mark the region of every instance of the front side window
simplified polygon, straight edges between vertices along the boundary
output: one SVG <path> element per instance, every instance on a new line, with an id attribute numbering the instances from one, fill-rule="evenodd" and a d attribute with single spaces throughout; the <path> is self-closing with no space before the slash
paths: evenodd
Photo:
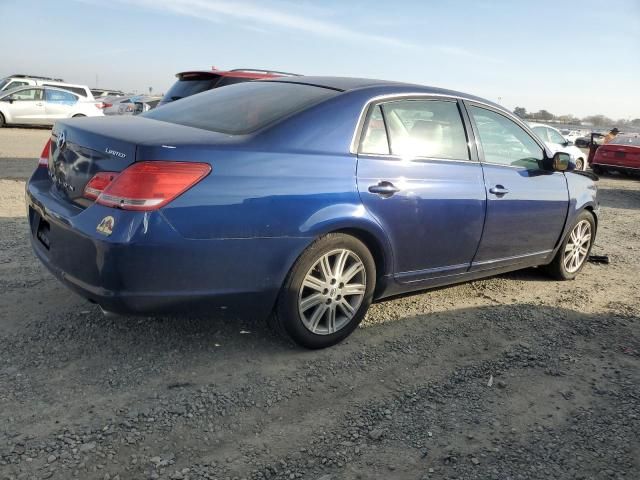
<path id="1" fill-rule="evenodd" d="M 469 111 L 473 118 L 478 130 L 480 143 L 484 154 L 484 162 L 509 166 L 524 167 L 528 169 L 535 169 L 540 168 L 540 163 L 544 158 L 544 151 L 527 132 L 510 119 L 498 113 L 480 107 L 470 106 Z"/>
<path id="2" fill-rule="evenodd" d="M 436 100 L 401 100 L 383 104 L 382 109 L 389 136 L 390 149 L 392 154 L 404 157 L 422 157 L 469 160 L 469 151 L 465 131 L 456 102 Z"/>
<path id="3" fill-rule="evenodd" d="M 10 95 L 9 98 L 14 101 L 37 101 L 42 100 L 42 89 L 24 89 L 26 90 L 21 90 Z"/>
<path id="4" fill-rule="evenodd" d="M 214 88 L 220 80 L 220 75 L 216 74 L 194 72 L 181 75 L 179 78 L 169 90 L 164 97 L 164 101 L 168 102 L 177 100 L 197 94 Z"/>
<path id="5" fill-rule="evenodd" d="M 49 89 L 45 89 L 45 97 L 47 102 L 59 103 L 68 104 L 74 104 L 79 98 L 73 94 L 69 92 Z"/>

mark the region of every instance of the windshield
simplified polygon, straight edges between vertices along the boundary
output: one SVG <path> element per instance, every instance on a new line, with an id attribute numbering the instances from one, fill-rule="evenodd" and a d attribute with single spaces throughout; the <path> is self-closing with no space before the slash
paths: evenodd
<path id="1" fill-rule="evenodd" d="M 337 94 L 335 90 L 309 85 L 280 82 L 247 82 L 212 90 L 162 107 L 145 114 L 145 117 L 177 124 L 234 135 L 251 133 L 296 112 L 318 103 Z"/>
<path id="2" fill-rule="evenodd" d="M 166 94 L 163 99 L 164 102 L 169 102 L 177 100 L 212 89 L 220 79 L 220 76 L 215 74 L 208 74 L 190 73 L 182 75 L 178 81 L 172 86 Z"/>
<path id="3" fill-rule="evenodd" d="M 8 85 L 8 84 L 11 80 L 11 78 L 5 78 L 1 80 L 0 81 L 0 90 L 1 90 Z"/>

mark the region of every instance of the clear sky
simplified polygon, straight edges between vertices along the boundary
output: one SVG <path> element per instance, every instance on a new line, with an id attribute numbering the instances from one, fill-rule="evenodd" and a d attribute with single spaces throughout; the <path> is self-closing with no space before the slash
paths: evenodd
<path id="1" fill-rule="evenodd" d="M 544 108 L 555 114 L 572 114 L 583 116 L 600 113 L 615 118 L 640 118 L 640 0 L 439 0 L 331 0 L 315 1 L 273 0 L 0 0 L 0 77 L 12 73 L 39 74 L 95 86 L 127 90 L 164 92 L 173 82 L 176 71 L 194 69 L 251 67 L 291 71 L 306 74 L 360 76 L 413 82 L 465 91 L 499 102 L 508 107 L 522 106 L 531 112 Z"/>

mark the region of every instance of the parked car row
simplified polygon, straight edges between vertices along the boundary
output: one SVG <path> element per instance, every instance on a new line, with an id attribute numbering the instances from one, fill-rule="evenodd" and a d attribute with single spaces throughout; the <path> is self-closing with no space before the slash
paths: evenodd
<path id="1" fill-rule="evenodd" d="M 640 174 L 640 134 L 619 134 L 606 144 L 593 146 L 589 158 L 589 162 L 592 169 L 596 174 L 601 174 L 613 171 L 632 174 Z"/>
<path id="2" fill-rule="evenodd" d="M 10 124 L 35 125 L 53 125 L 55 121 L 65 118 L 102 116 L 103 113 L 98 104 L 93 98 L 89 99 L 65 89 L 49 86 L 23 86 L 0 92 L 0 127 Z"/>

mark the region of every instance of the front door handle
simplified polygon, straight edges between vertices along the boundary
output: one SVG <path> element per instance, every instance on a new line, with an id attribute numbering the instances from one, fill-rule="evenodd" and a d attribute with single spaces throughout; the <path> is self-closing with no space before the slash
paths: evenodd
<path id="1" fill-rule="evenodd" d="M 380 181 L 378 184 L 369 186 L 368 191 L 371 193 L 378 194 L 384 198 L 388 198 L 392 196 L 401 190 L 392 183 L 388 181 Z"/>
<path id="2" fill-rule="evenodd" d="M 490 188 L 489 191 L 491 193 L 498 196 L 501 196 L 506 194 L 509 193 L 509 190 L 501 185 L 497 185 L 495 186 Z"/>

